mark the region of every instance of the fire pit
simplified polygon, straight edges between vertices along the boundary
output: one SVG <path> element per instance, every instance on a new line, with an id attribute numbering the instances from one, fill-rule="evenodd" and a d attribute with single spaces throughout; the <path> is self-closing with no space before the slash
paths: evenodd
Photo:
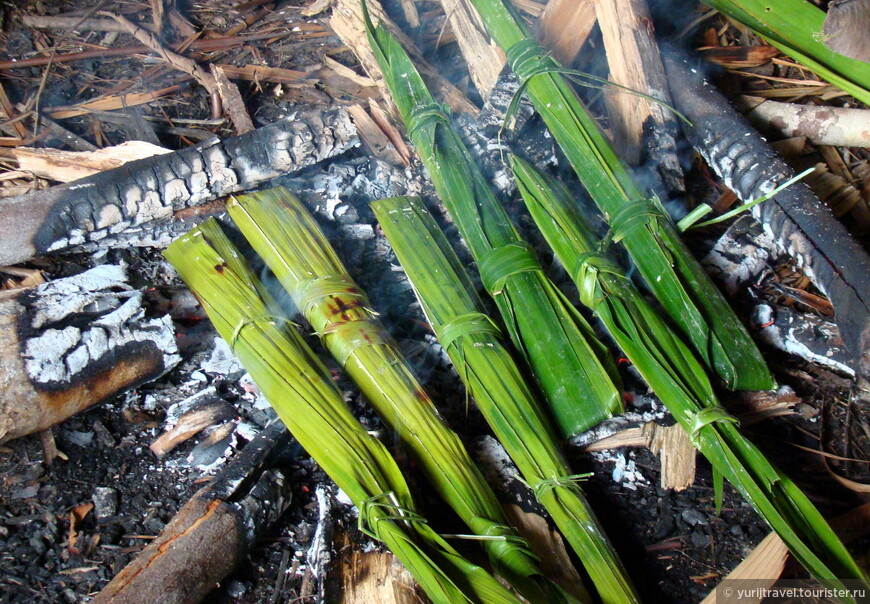
<path id="1" fill-rule="evenodd" d="M 778 39 L 742 32 L 717 13 L 674 4 L 668 21 L 636 0 L 513 2 L 517 20 L 551 50 L 515 40 L 507 20 L 495 24 L 484 2 L 366 2 L 248 2 L 234 6 L 154 0 L 143 6 L 104 2 L 88 11 L 62 1 L 12 8 L 4 31 L 9 59 L 0 65 L 4 173 L 0 183 L 0 325 L 8 345 L 0 356 L 0 562 L 0 601 L 153 602 L 427 601 L 449 593 L 546 601 L 618 593 L 613 599 L 701 601 L 724 580 L 809 583 L 827 565 L 851 580 L 849 556 L 832 545 L 794 556 L 747 501 L 746 484 L 720 486 L 713 433 L 748 437 L 797 487 L 818 508 L 861 560 L 868 474 L 866 406 L 870 393 L 870 260 L 866 257 L 870 156 L 854 135 L 842 141 L 789 127 L 789 138 L 769 146 L 723 95 L 754 111 L 770 98 L 786 101 L 764 111 L 837 110 L 836 119 L 861 120 L 862 80 L 825 82 L 799 69 Z M 255 365 L 254 330 L 286 339 L 312 361 L 330 408 L 295 393 L 290 370 L 276 372 L 284 387 L 270 388 Z M 520 294 L 516 280 L 530 274 L 590 343 L 587 355 L 560 354 L 547 371 L 539 360 L 559 344 L 532 344 L 536 294 Z M 651 367 L 679 367 L 658 354 L 652 366 L 636 345 L 639 338 L 656 350 L 654 332 L 674 344 L 710 391 L 710 411 L 681 412 Z M 627 583 L 609 593 L 569 524 L 547 498 L 553 493 L 587 502 Z M 589 216 L 588 242 L 567 259 L 531 204 L 535 187 L 559 177 L 572 211 Z M 417 273 L 455 265 L 473 304 L 460 313 L 474 326 L 461 330 L 424 295 Z M 290 263 L 289 246 L 319 231 L 340 264 L 289 283 L 275 259 Z M 677 231 L 677 221 L 707 203 L 708 219 L 760 198 L 816 162 L 825 167 L 731 221 Z M 418 425 L 378 398 L 378 379 L 406 366 L 413 402 L 433 418 Z M 246 225 L 239 212 L 268 190 L 295 199 L 313 225 L 281 236 L 283 201 Z M 450 250 L 443 267 L 423 240 L 396 243 L 412 227 L 384 225 L 387 209 L 421 213 Z M 472 360 L 454 356 L 464 337 L 506 352 L 491 386 L 474 386 Z M 215 311 L 247 280 L 247 265 L 264 309 L 223 327 Z M 529 391 L 526 412 L 544 419 L 525 437 L 494 394 L 505 383 L 508 391 Z M 388 486 L 361 496 L 343 474 L 381 457 Z M 400 544 L 413 542 L 455 586 L 434 588 Z M 209 295 L 185 266 L 218 250 L 205 270 L 228 281 Z M 311 418 L 337 412 L 354 426 L 357 449 Z M 531 477 L 521 447 L 547 449 L 557 468 Z M 390 31 L 434 97 L 396 92 L 417 82 L 386 36 Z M 566 111 L 540 82 L 549 78 L 577 103 L 572 125 L 559 128 Z M 639 285 L 625 317 L 602 301 L 630 281 Z M 384 345 L 390 351 L 361 371 L 349 366 L 360 348 Z M 620 168 L 598 182 L 584 145 Z M 321 277 L 340 289 L 317 311 L 311 283 Z M 604 196 L 609 186 L 639 208 L 628 216 Z M 564 141 L 577 122 L 595 135 L 574 148 Z M 684 48 L 660 49 L 653 29 L 680 40 Z M 365 320 L 367 340 L 336 337 Z M 661 259 L 638 252 L 644 240 L 662 246 Z M 698 258 L 720 289 L 705 290 Z M 579 418 L 575 399 L 592 409 L 593 391 L 601 406 Z M 476 184 L 452 197 L 448 187 L 465 179 Z M 408 259 L 423 249 L 430 258 L 414 270 Z M 184 237 L 202 237 L 207 247 L 183 247 Z M 374 201 L 417 197 L 407 205 Z M 576 72 L 553 68 L 551 55 Z M 667 378 L 680 384 L 682 365 Z M 383 28 L 366 32 L 367 17 Z"/>

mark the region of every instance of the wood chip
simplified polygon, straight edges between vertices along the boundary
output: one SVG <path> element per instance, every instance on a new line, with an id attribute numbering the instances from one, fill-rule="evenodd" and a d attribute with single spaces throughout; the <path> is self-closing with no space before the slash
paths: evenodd
<path id="1" fill-rule="evenodd" d="M 325 12 L 330 8 L 331 0 L 313 0 L 301 10 L 301 15 L 307 17 L 313 17 Z"/>
<path id="2" fill-rule="evenodd" d="M 562 64 L 568 66 L 572 64 L 588 38 L 596 22 L 595 2 L 591 0 L 549 0 L 541 15 L 538 25 L 537 35 L 542 44 L 552 51 L 555 58 Z"/>
<path id="3" fill-rule="evenodd" d="M 357 104 L 347 107 L 363 143 L 374 156 L 395 165 L 409 165 L 398 152 L 387 135 L 363 107 Z"/>
<path id="4" fill-rule="evenodd" d="M 362 10 L 358 0 L 334 0 L 333 9 L 328 22 L 331 29 L 356 56 L 363 69 L 378 85 L 382 92 L 382 97 L 388 105 L 389 112 L 394 115 L 398 115 L 377 62 L 370 48 L 363 25 Z M 455 112 L 460 113 L 464 112 L 476 117 L 479 110 L 466 96 L 450 83 L 433 67 L 423 59 L 422 54 L 408 37 L 387 16 L 380 3 L 375 0 L 370 0 L 366 3 L 373 22 L 381 24 L 391 31 L 412 57 L 418 70 L 437 98 L 448 105 Z"/>
<path id="5" fill-rule="evenodd" d="M 684 429 L 677 424 L 670 426 L 662 426 L 654 422 L 648 422 L 640 426 L 622 430 L 613 435 L 597 441 L 584 448 L 587 452 L 600 451 L 622 447 L 646 447 L 659 456 L 661 464 L 661 486 L 679 491 L 686 489 L 694 482 L 696 463 L 696 451 Z"/>
<path id="6" fill-rule="evenodd" d="M 149 448 L 159 460 L 180 444 L 207 428 L 232 416 L 232 410 L 223 400 L 217 399 L 200 407 L 191 410 L 179 417 L 177 423 L 170 429 L 165 432 L 152 443 Z"/>
<path id="7" fill-rule="evenodd" d="M 106 96 L 72 106 L 47 108 L 43 110 L 56 119 L 63 119 L 85 115 L 92 111 L 110 111 L 150 103 L 160 98 L 177 92 L 184 87 L 180 84 L 176 84 L 153 91 Z"/>
<path id="8" fill-rule="evenodd" d="M 533 553 L 539 558 L 542 571 L 564 589 L 582 601 L 588 599 L 588 595 L 566 549 L 564 540 L 561 534 L 550 526 L 547 520 L 538 514 L 526 512 L 514 504 L 504 504 L 503 507 L 510 522 L 528 543 Z"/>
<path id="9" fill-rule="evenodd" d="M 702 47 L 698 49 L 703 57 L 711 62 L 730 69 L 741 69 L 761 66 L 779 54 L 779 50 L 774 47 L 765 45 L 758 46 Z"/>
<path id="10" fill-rule="evenodd" d="M 645 0 L 596 0 L 595 8 L 606 52 L 609 71 L 609 80 L 623 88 L 609 87 L 605 88 L 605 99 L 615 135 L 617 152 L 628 164 L 637 165 L 642 161 L 654 164 L 668 190 L 673 193 L 682 193 L 685 189 L 682 170 L 677 154 L 675 137 L 679 130 L 674 114 L 665 107 L 672 105 L 668 82 L 655 37 L 652 18 Z M 635 91 L 659 101 L 648 100 L 630 92 Z"/>
<path id="11" fill-rule="evenodd" d="M 424 601 L 418 594 L 417 583 L 391 551 L 377 551 L 363 552 L 354 544 L 350 534 L 345 530 L 340 533 L 334 541 L 337 558 L 331 566 L 327 589 L 335 591 L 335 601 L 345 604 L 368 604 L 372 603 L 393 604 L 419 604 Z"/>
<path id="12" fill-rule="evenodd" d="M 369 111 L 373 119 L 384 132 L 402 159 L 403 165 L 410 165 L 411 157 L 411 152 L 407 145 L 401 133 L 386 113 L 375 100 L 371 99 L 369 103 Z"/>
<path id="13" fill-rule="evenodd" d="M 489 36 L 479 16 L 468 0 L 441 0 L 442 6 L 465 61 L 472 81 L 482 98 L 488 98 L 506 63 L 505 54 Z"/>

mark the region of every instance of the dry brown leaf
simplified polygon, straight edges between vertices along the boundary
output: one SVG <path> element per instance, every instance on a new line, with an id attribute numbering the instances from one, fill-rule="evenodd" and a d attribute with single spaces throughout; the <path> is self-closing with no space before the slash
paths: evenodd
<path id="1" fill-rule="evenodd" d="M 763 45 L 759 46 L 703 47 L 699 49 L 703 57 L 707 60 L 730 69 L 737 69 L 755 67 L 765 64 L 779 53 L 778 49 L 771 46 Z"/>

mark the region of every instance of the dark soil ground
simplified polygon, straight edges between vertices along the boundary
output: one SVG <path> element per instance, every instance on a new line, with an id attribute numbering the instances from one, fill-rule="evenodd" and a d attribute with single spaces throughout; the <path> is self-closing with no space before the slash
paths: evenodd
<path id="1" fill-rule="evenodd" d="M 46 465 L 39 436 L 26 437 L 0 447 L 0 602 L 83 602 L 98 591 L 153 538 L 200 485 L 223 466 L 222 458 L 245 444 L 242 435 L 218 451 L 197 449 L 201 434 L 158 461 L 148 447 L 162 431 L 167 407 L 211 383 L 238 412 L 240 421 L 262 427 L 267 415 L 251 405 L 251 395 L 240 384 L 240 373 L 205 373 L 200 369 L 213 344 L 209 324 L 193 314 L 176 317 L 185 361 L 163 378 L 64 422 L 52 431 L 63 458 Z M 726 485 L 721 513 L 716 513 L 710 468 L 699 458 L 698 478 L 682 493 L 659 488 L 659 460 L 645 449 L 624 449 L 606 456 L 572 452 L 576 470 L 594 472 L 584 489 L 647 602 L 698 602 L 761 541 L 768 530 L 740 496 Z M 322 220 L 354 276 L 371 294 L 376 306 L 455 428 L 472 444 L 487 429 L 473 410 L 466 413 L 465 398 L 454 375 L 426 329 L 410 292 L 390 266 L 391 260 L 364 199 L 352 200 L 357 213 L 342 223 L 369 225 L 374 237 L 360 240 L 353 230 Z M 828 517 L 860 504 L 856 495 L 830 478 L 818 455 L 799 448 L 819 449 L 821 417 L 844 418 L 851 385 L 848 379 L 769 349 L 765 351 L 780 383 L 790 386 L 800 400 L 793 414 L 749 426 L 748 435 L 789 473 Z M 285 471 L 293 481 L 293 502 L 281 519 L 252 550 L 245 564 L 218 586 L 208 601 L 247 603 L 311 602 L 318 599 L 331 574 L 316 577 L 306 574 L 306 554 L 315 532 L 319 509 L 314 490 L 326 479 L 301 449 Z M 157 88 L 146 61 L 138 57 L 61 64 L 47 74 L 41 100 L 43 106 L 72 104 L 124 81 L 132 82 L 132 90 Z M 207 135 L 231 135 L 228 124 L 203 125 L 211 118 L 209 100 L 195 87 L 127 113 L 149 116 L 158 141 L 173 149 Z M 290 36 L 270 45 L 255 41 L 221 58 L 241 66 L 261 59 L 272 66 L 301 70 L 318 64 L 325 53 L 354 67 L 354 59 L 333 35 L 308 39 Z M 81 3 L 52 0 L 3 6 L 6 54 L 18 58 L 38 48 L 73 45 L 79 34 L 42 33 L 19 26 L 19 13 L 58 14 L 82 9 Z M 260 88 L 245 84 L 242 88 L 256 123 L 264 123 L 305 104 L 322 105 L 348 101 L 320 90 L 307 96 L 295 90 L 289 99 L 270 85 Z M 151 287 L 154 308 L 181 288 L 153 250 L 109 251 L 102 262 L 127 261 L 142 287 Z M 92 141 L 117 144 L 132 137 L 129 124 L 86 116 L 63 121 L 63 126 Z M 185 8 L 194 24 L 221 33 L 239 21 L 243 8 L 202 1 Z M 42 67 L 9 71 L 1 82 L 13 104 L 30 99 L 46 74 Z M 53 278 L 89 267 L 92 258 L 72 255 L 49 259 L 40 265 Z M 278 3 L 264 19 L 266 24 L 307 22 L 299 14 L 301 3 Z M 146 18 L 148 5 L 102 2 L 99 8 Z M 381 428 L 349 385 L 347 397 L 371 430 Z M 433 493 L 423 500 L 433 524 L 450 524 Z M 338 524 L 355 528 L 350 508 L 336 502 L 333 513 Z M 192 132 L 169 128 L 178 117 L 200 120 Z M 634 468 L 617 481 L 614 471 L 619 461 Z M 746 321 L 751 306 L 740 300 L 734 303 Z M 160 86 L 173 82 L 176 74 L 160 73 Z M 424 44 L 439 31 L 430 27 L 420 35 Z M 623 366 L 636 394 L 645 392 Z M 867 543 L 857 543 L 854 551 L 865 556 Z M 380 434 L 389 445 L 396 446 L 390 434 Z M 438 56 L 457 51 L 449 44 Z M 698 241 L 699 256 L 708 241 Z M 457 70 L 453 60 L 444 71 Z M 91 34 L 94 44 L 104 34 Z"/>

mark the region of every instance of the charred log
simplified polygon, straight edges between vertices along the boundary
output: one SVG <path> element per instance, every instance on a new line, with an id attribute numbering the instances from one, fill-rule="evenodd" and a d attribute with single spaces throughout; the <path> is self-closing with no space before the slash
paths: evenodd
<path id="1" fill-rule="evenodd" d="M 121 266 L 104 265 L 75 276 L 50 282 L 28 290 L 14 290 L 0 295 L 0 333 L 4 344 L 0 357 L 0 382 L 4 387 L 4 395 L 0 401 L 0 442 L 43 430 L 120 392 L 156 378 L 179 362 L 172 323 L 169 317 L 146 318 L 142 306 L 142 293 L 127 286 L 125 271 Z"/>
<path id="2" fill-rule="evenodd" d="M 243 449 L 210 484 L 197 492 L 179 511 L 161 533 L 94 598 L 93 603 L 169 604 L 199 602 L 245 558 L 250 547 L 290 504 L 289 482 L 276 466 L 276 461 L 287 448 L 291 437 L 280 420 L 274 420 Z"/>
<path id="3" fill-rule="evenodd" d="M 870 393 L 870 261 L 870 257 L 804 183 L 797 183 L 766 202 L 755 206 L 751 211 L 775 243 L 778 252 L 790 255 L 813 282 L 832 301 L 836 314 L 836 321 L 857 372 L 859 389 Z M 744 201 L 762 196 L 795 175 L 792 170 L 716 89 L 706 83 L 697 69 L 693 69 L 689 61 L 672 50 L 663 56 L 670 81 L 679 84 L 671 87 L 675 106 L 693 123 L 686 133 L 690 141 L 722 179 Z"/>
<path id="4" fill-rule="evenodd" d="M 844 348 L 839 329 L 831 321 L 811 313 L 800 313 L 781 305 L 774 307 L 764 303 L 755 305 L 752 321 L 760 340 L 775 348 L 847 375 L 855 376 L 854 368 L 850 366 L 852 360 Z M 749 290 L 775 262 L 774 242 L 755 219 L 749 216 L 743 216 L 734 222 L 718 240 L 702 262 L 717 282 L 724 286 L 730 295 L 735 296 L 741 291 Z"/>
<path id="5" fill-rule="evenodd" d="M 172 153 L 139 160 L 71 183 L 0 201 L 0 221 L 6 232 L 0 248 L 0 264 L 14 264 L 42 254 L 100 240 L 153 221 L 167 221 L 178 211 L 242 190 L 342 153 L 358 144 L 356 132 L 346 111 L 340 109 L 323 112 L 304 113 L 223 141 L 215 139 Z"/>

